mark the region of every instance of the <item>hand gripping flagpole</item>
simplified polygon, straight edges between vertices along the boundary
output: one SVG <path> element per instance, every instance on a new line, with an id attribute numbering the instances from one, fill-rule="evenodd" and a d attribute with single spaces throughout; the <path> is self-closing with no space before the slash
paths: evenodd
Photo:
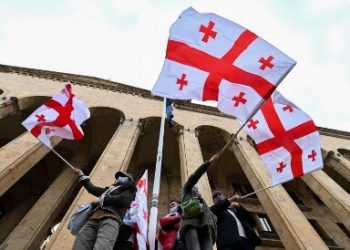
<path id="1" fill-rule="evenodd" d="M 155 249 L 156 237 L 157 221 L 158 209 L 158 201 L 160 185 L 161 172 L 162 162 L 163 142 L 164 136 L 164 126 L 165 122 L 166 104 L 166 98 L 164 98 L 163 103 L 162 117 L 161 120 L 159 136 L 157 155 L 155 172 L 153 188 L 151 207 L 149 225 L 148 239 L 150 248 L 150 250 L 154 250 Z"/>

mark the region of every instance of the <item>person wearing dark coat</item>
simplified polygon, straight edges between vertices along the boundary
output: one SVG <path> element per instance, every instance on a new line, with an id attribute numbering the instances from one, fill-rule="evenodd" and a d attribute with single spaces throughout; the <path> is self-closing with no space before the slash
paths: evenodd
<path id="1" fill-rule="evenodd" d="M 203 199 L 196 186 L 197 183 L 201 177 L 207 170 L 213 162 L 217 160 L 218 155 L 214 155 L 210 160 L 202 164 L 188 179 L 184 185 L 182 189 L 181 195 L 181 199 L 182 203 L 189 202 L 193 198 L 197 197 L 202 205 L 203 211 L 200 215 L 195 217 L 189 218 L 185 218 L 183 215 L 184 211 L 181 211 L 181 207 L 179 207 L 182 214 L 182 219 L 180 223 L 180 227 L 179 232 L 181 241 L 185 243 L 187 250 L 208 250 L 213 249 L 213 244 L 215 243 L 216 235 L 216 216 L 212 213 L 207 204 L 205 200 Z"/>
<path id="2" fill-rule="evenodd" d="M 217 216 L 217 238 L 216 242 L 218 250 L 253 250 L 256 246 L 261 244 L 261 240 L 254 230 L 256 222 L 253 216 L 241 205 L 237 202 L 240 198 L 240 196 L 236 195 L 228 199 L 223 196 L 222 192 L 218 191 L 215 191 L 212 196 L 215 204 L 210 207 L 211 211 Z"/>
<path id="3" fill-rule="evenodd" d="M 133 177 L 129 174 L 118 171 L 115 175 L 116 182 L 109 187 L 101 188 L 103 187 L 98 187 L 92 184 L 89 176 L 85 176 L 80 169 L 75 169 L 76 174 L 80 176 L 79 182 L 87 189 L 87 191 L 91 194 L 99 198 L 91 203 L 93 206 L 93 212 L 80 230 L 73 245 L 73 249 L 79 250 L 98 249 L 108 249 L 112 250 L 117 239 L 124 216 L 131 203 L 134 199 L 137 191 Z"/>

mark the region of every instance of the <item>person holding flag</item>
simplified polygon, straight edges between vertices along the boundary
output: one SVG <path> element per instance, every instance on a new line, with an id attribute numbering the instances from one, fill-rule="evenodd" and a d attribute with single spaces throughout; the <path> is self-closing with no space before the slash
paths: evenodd
<path id="1" fill-rule="evenodd" d="M 134 179 L 130 174 L 119 171 L 115 174 L 115 183 L 108 187 L 102 188 L 103 187 L 98 187 L 92 184 L 89 176 L 84 175 L 80 169 L 74 169 L 75 173 L 80 177 L 79 181 L 87 190 L 91 194 L 99 198 L 92 202 L 93 208 L 93 212 L 80 230 L 73 245 L 73 249 L 79 250 L 102 249 L 113 249 L 119 233 L 120 226 L 123 222 L 123 219 L 126 213 L 135 197 L 136 191 L 137 190 L 134 181 Z"/>
<path id="2" fill-rule="evenodd" d="M 212 213 L 207 204 L 200 194 L 196 185 L 199 180 L 208 169 L 211 166 L 217 161 L 222 152 L 221 150 L 220 152 L 211 157 L 210 160 L 202 164 L 188 179 L 184 185 L 181 192 L 181 200 L 182 202 L 179 207 L 179 212 L 182 217 L 179 230 L 180 238 L 185 244 L 187 249 L 196 250 L 208 250 L 212 249 L 216 239 L 216 216 Z"/>

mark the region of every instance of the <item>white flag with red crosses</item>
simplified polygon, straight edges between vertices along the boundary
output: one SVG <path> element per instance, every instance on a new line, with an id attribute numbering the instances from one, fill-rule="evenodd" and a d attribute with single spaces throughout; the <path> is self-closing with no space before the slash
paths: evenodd
<path id="1" fill-rule="evenodd" d="M 148 226 L 148 205 L 147 201 L 148 189 L 148 171 L 147 169 L 140 179 L 137 184 L 137 192 L 134 200 L 131 204 L 130 208 L 126 214 L 124 218 L 124 223 L 134 228 L 135 228 L 135 232 L 133 241 L 134 243 L 134 249 L 147 250 L 148 242 L 147 238 Z"/>
<path id="2" fill-rule="evenodd" d="M 68 82 L 60 93 L 57 94 L 47 101 L 30 115 L 27 119 L 22 122 L 23 126 L 42 142 L 49 147 L 52 148 L 50 140 L 51 136 L 58 136 L 66 139 L 75 140 L 82 139 L 84 135 L 80 125 L 90 117 L 90 112 L 86 105 L 73 94 L 71 84 Z"/>
<path id="3" fill-rule="evenodd" d="M 219 101 L 219 109 L 223 112 L 235 116 L 242 121 L 246 121 L 248 116 L 261 100 L 269 97 L 279 83 L 295 65 L 295 61 L 267 42 L 243 27 L 218 15 L 210 13 L 199 13 L 191 7 L 183 12 L 175 23 L 171 26 L 165 61 L 158 79 L 152 90 L 152 94 L 173 99 L 194 99 L 203 101 L 210 100 Z"/>
<path id="4" fill-rule="evenodd" d="M 244 129 L 254 140 L 256 144 L 256 149 L 270 172 L 272 179 L 272 185 L 282 183 L 319 169 L 323 168 L 323 160 L 321 152 L 321 145 L 319 132 L 312 119 L 304 112 L 282 96 L 278 91 L 275 91 L 269 99 L 263 104 L 261 108 L 247 124 Z"/>

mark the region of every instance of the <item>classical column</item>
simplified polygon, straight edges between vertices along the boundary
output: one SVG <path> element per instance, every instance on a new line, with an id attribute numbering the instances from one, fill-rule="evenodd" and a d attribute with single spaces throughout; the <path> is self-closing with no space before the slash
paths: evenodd
<path id="1" fill-rule="evenodd" d="M 46 146 L 37 140 L 34 136 L 27 132 L 18 137 L 10 142 L 4 146 L 0 148 L 0 197 L 14 184 L 34 166 L 50 151 Z M 53 140 L 53 144 L 57 145 L 60 139 L 56 138 Z"/>
<path id="2" fill-rule="evenodd" d="M 76 186 L 77 177 L 70 168 L 65 168 L 62 173 L 58 176 L 45 192 L 20 222 L 16 228 L 11 233 L 2 244 L 2 249 L 39 249 L 40 246 L 55 220 L 64 207 L 70 196 L 69 194 L 73 191 Z"/>
<path id="3" fill-rule="evenodd" d="M 340 220 L 350 231 L 350 195 L 332 179 L 322 170 L 319 170 L 303 176 L 302 178 L 306 185 L 308 185 L 312 190 L 323 202 Z"/>
<path id="4" fill-rule="evenodd" d="M 333 169 L 350 182 L 350 161 L 342 156 L 337 154 L 333 151 L 329 151 L 324 162 L 325 164 Z"/>
<path id="5" fill-rule="evenodd" d="M 179 144 L 181 175 L 181 181 L 183 186 L 189 176 L 203 163 L 203 159 L 198 139 L 196 136 L 195 131 L 191 131 L 186 129 L 181 128 L 179 134 Z M 204 174 L 199 181 L 197 185 L 202 196 L 207 201 L 208 205 L 212 204 L 211 190 L 208 178 L 206 174 Z"/>
<path id="6" fill-rule="evenodd" d="M 260 201 L 277 232 L 283 244 L 286 249 L 328 249 L 322 240 L 312 227 L 303 214 L 282 186 L 279 185 L 258 193 L 257 195 Z M 240 140 L 238 144 L 233 144 L 231 148 L 255 191 L 271 185 L 271 179 L 266 167 L 253 147 L 249 143 L 244 140 Z"/>
<path id="7" fill-rule="evenodd" d="M 140 132 L 140 128 L 137 121 L 125 120 L 119 127 L 117 131 L 113 136 L 94 168 L 90 174 L 91 180 L 95 185 L 104 187 L 114 183 L 114 173 L 120 170 L 125 170 L 127 167 L 127 163 L 131 156 Z M 75 238 L 69 231 L 67 227 L 70 217 L 75 210 L 77 208 L 81 205 L 89 202 L 97 198 L 89 194 L 83 187 L 78 194 L 62 220 L 58 229 L 50 241 L 49 246 L 50 249 L 56 249 L 60 250 L 65 249 L 71 249 Z"/>
<path id="8" fill-rule="evenodd" d="M 330 236 L 338 246 L 344 246 L 346 250 L 350 248 L 350 238 L 347 237 L 347 236 L 339 227 L 333 220 L 327 219 L 321 219 L 323 220 L 318 220 L 318 223 L 327 234 L 330 235 Z"/>

